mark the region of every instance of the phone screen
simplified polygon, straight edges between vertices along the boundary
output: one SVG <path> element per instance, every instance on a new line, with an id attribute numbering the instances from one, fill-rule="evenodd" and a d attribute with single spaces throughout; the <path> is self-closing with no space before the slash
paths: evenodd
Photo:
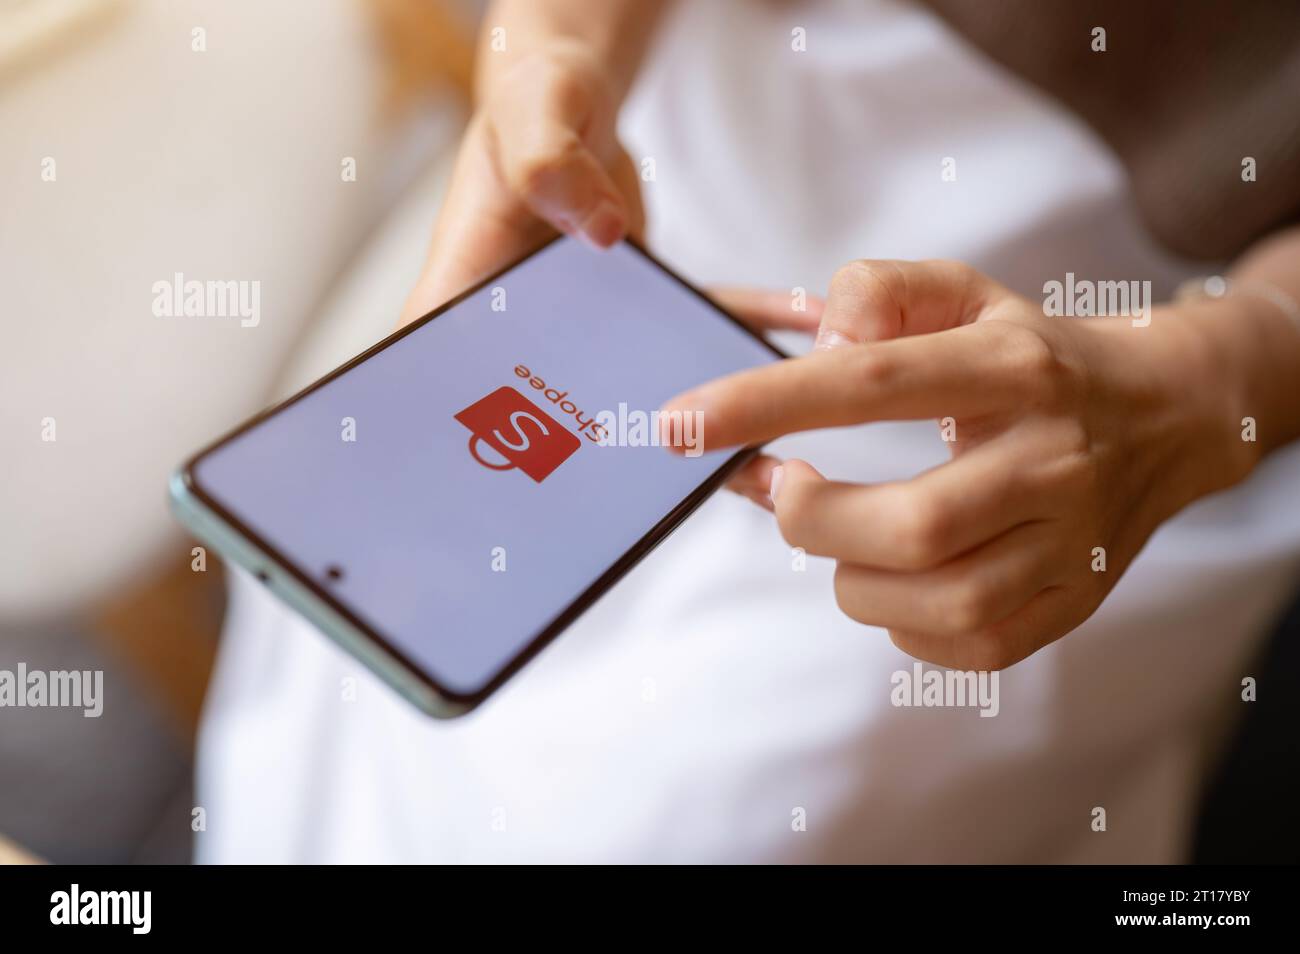
<path id="1" fill-rule="evenodd" d="M 685 456 L 664 450 L 652 414 L 672 395 L 714 377 L 775 360 L 780 355 L 630 243 L 599 253 L 572 239 L 559 239 L 466 295 L 414 329 L 356 360 L 194 459 L 188 476 L 196 490 L 281 562 L 388 645 L 445 693 L 472 698 L 548 637 L 547 632 L 619 562 L 656 542 L 652 530 L 710 483 L 735 452 L 707 452 L 707 419 L 673 422 Z"/>

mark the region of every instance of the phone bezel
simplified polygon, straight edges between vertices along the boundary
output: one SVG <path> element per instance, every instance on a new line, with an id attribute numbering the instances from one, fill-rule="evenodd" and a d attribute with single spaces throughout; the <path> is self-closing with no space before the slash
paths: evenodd
<path id="1" fill-rule="evenodd" d="M 319 600 L 373 642 L 426 687 L 464 713 L 482 703 L 548 645 L 657 546 L 757 451 L 757 447 L 742 448 L 733 454 L 577 596 L 480 688 L 468 693 L 446 687 L 377 630 L 339 601 L 322 583 L 298 567 L 204 490 L 194 474 L 195 466 L 204 457 L 407 336 L 559 241 L 571 240 L 557 235 L 495 272 L 432 311 L 401 328 L 287 398 L 267 408 L 189 457 L 177 472 L 186 492 L 249 542 L 280 570 L 293 578 Z M 760 334 L 754 331 L 653 255 L 642 244 L 629 238 L 622 240 L 654 266 L 780 359 L 789 357 Z"/>

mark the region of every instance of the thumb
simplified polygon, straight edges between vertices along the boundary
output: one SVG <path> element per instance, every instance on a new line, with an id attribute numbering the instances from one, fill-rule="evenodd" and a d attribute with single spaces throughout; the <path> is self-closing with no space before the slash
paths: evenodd
<path id="1" fill-rule="evenodd" d="M 858 260 L 841 267 L 832 279 L 815 346 L 821 350 L 949 329 L 974 320 L 997 284 L 974 269 L 959 262 L 939 261 Z"/>
<path id="2" fill-rule="evenodd" d="M 827 483 L 826 477 L 809 464 L 799 459 L 790 459 L 772 468 L 768 496 L 782 532 L 787 541 L 791 540 L 796 523 L 806 519 L 808 495 L 815 493 L 819 486 Z"/>
<path id="3" fill-rule="evenodd" d="M 610 174 L 576 131 L 564 124 L 538 116 L 531 124 L 498 139 L 502 174 L 508 187 L 540 218 L 567 235 L 579 237 L 598 248 L 607 248 L 622 238 L 633 224 L 634 215 Z"/>

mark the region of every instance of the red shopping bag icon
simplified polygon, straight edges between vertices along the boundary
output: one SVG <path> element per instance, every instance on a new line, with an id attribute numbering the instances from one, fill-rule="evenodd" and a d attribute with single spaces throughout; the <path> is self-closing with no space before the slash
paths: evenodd
<path id="1" fill-rule="evenodd" d="M 539 484 L 579 448 L 579 438 L 514 389 L 507 386 L 498 389 L 456 414 L 455 419 L 470 429 L 469 452 L 478 463 L 493 470 L 507 470 L 517 467 Z M 496 455 L 484 455 L 479 442 L 489 445 Z"/>

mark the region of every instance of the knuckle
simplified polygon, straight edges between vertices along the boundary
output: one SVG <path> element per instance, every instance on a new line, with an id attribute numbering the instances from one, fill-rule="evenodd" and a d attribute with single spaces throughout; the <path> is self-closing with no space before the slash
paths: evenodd
<path id="1" fill-rule="evenodd" d="M 566 136 L 546 147 L 529 152 L 519 160 L 513 171 L 511 186 L 518 192 L 525 195 L 546 193 L 572 164 L 580 158 L 584 148 L 576 136 Z"/>
<path id="2" fill-rule="evenodd" d="M 944 543 L 951 531 L 952 518 L 948 508 L 931 497 L 917 494 L 903 495 L 896 520 L 892 542 L 897 561 L 903 570 L 919 570 L 927 568 L 937 561 Z"/>
<path id="3" fill-rule="evenodd" d="M 1106 482 L 1102 463 L 1095 451 L 1093 437 L 1085 423 L 1061 414 L 1053 423 L 1051 454 L 1042 459 L 1032 477 L 1024 482 L 1026 492 L 1041 495 L 1054 495 L 1057 499 L 1073 501 L 1072 512 L 1078 514 L 1098 500 L 1104 491 Z"/>
<path id="4" fill-rule="evenodd" d="M 862 275 L 869 267 L 867 261 L 855 260 L 839 267 L 834 273 L 830 282 L 829 291 L 832 296 L 847 296 L 856 297 L 858 290 L 865 280 Z"/>
<path id="5" fill-rule="evenodd" d="M 967 286 L 974 285 L 984 280 L 984 274 L 978 269 L 966 262 L 954 260 L 944 260 L 945 267 L 949 269 L 954 277 Z"/>
<path id="6" fill-rule="evenodd" d="M 859 348 L 852 350 L 846 358 L 851 362 L 850 366 L 856 375 L 855 381 L 860 388 L 872 387 L 888 389 L 896 369 L 892 360 L 887 356 L 887 352 L 872 348 Z"/>
<path id="7" fill-rule="evenodd" d="M 586 99 L 589 93 L 590 85 L 583 63 L 569 58 L 562 58 L 550 64 L 545 78 L 547 95 L 561 104 L 568 104 L 574 101 Z"/>
<path id="8" fill-rule="evenodd" d="M 1059 438 L 1063 456 L 1069 465 L 1067 483 L 1086 499 L 1091 499 L 1103 482 L 1099 462 L 1092 452 L 1092 439 L 1086 426 L 1078 420 L 1065 419 L 1058 422 Z"/>
<path id="9" fill-rule="evenodd" d="M 1045 379 L 1051 378 L 1059 367 L 1059 362 L 1054 348 L 1042 332 L 1028 325 L 1008 324 L 1008 339 L 1006 343 L 1009 355 L 1016 369 L 1023 374 Z"/>
<path id="10" fill-rule="evenodd" d="M 972 632 L 991 622 L 994 608 L 994 592 L 990 587 L 980 581 L 963 581 L 952 585 L 945 603 L 945 624 L 951 631 L 961 634 Z"/>
<path id="11" fill-rule="evenodd" d="M 1085 422 L 1077 418 L 1063 418 L 1060 422 L 1061 440 L 1067 452 L 1080 460 L 1082 468 L 1091 476 L 1096 477 L 1096 460 L 1090 452 L 1093 444 L 1092 437 Z"/>
<path id="12" fill-rule="evenodd" d="M 844 265 L 835 272 L 830 283 L 830 295 L 844 298 L 864 308 L 897 307 L 900 300 L 902 273 L 897 265 L 888 261 L 856 260 Z"/>
<path id="13" fill-rule="evenodd" d="M 596 73 L 585 63 L 578 63 L 556 70 L 551 79 L 547 94 L 549 98 L 562 115 L 576 116 L 592 112 L 596 104 L 603 102 L 608 98 Z"/>
<path id="14" fill-rule="evenodd" d="M 983 280 L 985 275 L 976 268 L 963 261 L 948 259 L 933 259 L 921 262 L 924 267 L 941 273 L 948 283 L 959 289 L 971 289 Z"/>
<path id="15" fill-rule="evenodd" d="M 499 85 L 547 101 L 563 104 L 578 96 L 580 103 L 590 99 L 600 70 L 586 50 L 577 44 L 558 44 L 543 50 L 535 50 L 525 53 L 502 77 Z"/>
<path id="16" fill-rule="evenodd" d="M 999 327 L 995 330 L 1001 335 L 1000 347 L 1009 364 L 1009 370 L 1026 388 L 1040 405 L 1060 406 L 1079 396 L 1079 379 L 1076 368 L 1063 352 L 1057 336 L 1051 334 L 1045 329 L 1017 322 L 998 321 L 990 323 Z"/>

